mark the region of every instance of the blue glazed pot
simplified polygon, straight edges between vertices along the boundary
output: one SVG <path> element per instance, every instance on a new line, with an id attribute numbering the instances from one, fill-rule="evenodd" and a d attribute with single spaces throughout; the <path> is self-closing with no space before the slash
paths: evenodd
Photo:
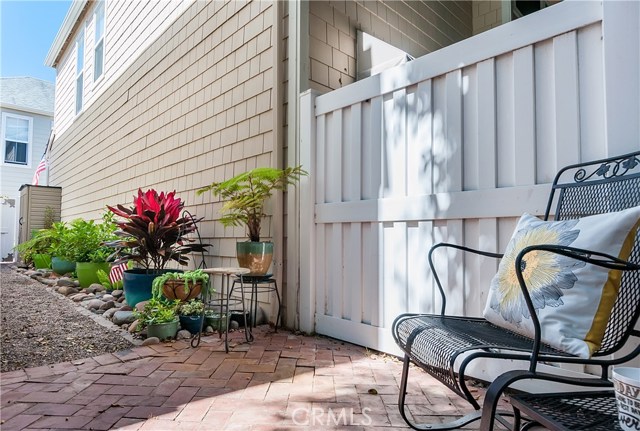
<path id="1" fill-rule="evenodd" d="M 199 332 L 202 326 L 203 315 L 191 316 L 187 316 L 179 315 L 180 324 L 181 328 L 188 330 L 191 334 L 195 334 Z"/>
<path id="2" fill-rule="evenodd" d="M 123 280 L 125 300 L 129 306 L 134 307 L 137 303 L 151 299 L 152 295 L 152 282 L 156 276 L 169 272 L 183 272 L 182 270 L 174 269 L 165 269 L 161 270 L 153 269 L 149 270 L 136 268 L 138 269 L 133 269 L 125 270 L 123 274 Z"/>
<path id="3" fill-rule="evenodd" d="M 57 257 L 52 257 L 52 268 L 55 273 L 62 275 L 73 272 L 75 271 L 76 263 L 64 260 Z"/>

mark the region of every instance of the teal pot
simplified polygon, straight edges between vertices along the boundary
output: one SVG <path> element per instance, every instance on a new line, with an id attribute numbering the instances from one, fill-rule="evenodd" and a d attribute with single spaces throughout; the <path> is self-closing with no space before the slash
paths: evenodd
<path id="1" fill-rule="evenodd" d="M 230 318 L 229 314 L 215 312 L 211 311 L 207 311 L 205 314 L 205 326 L 211 326 L 214 331 L 225 331 L 228 326 Z"/>
<path id="2" fill-rule="evenodd" d="M 151 299 L 152 295 L 152 282 L 156 276 L 169 272 L 183 272 L 182 270 L 172 269 L 165 269 L 161 270 L 153 269 L 148 270 L 137 268 L 133 269 L 125 270 L 123 274 L 123 281 L 125 300 L 129 306 L 134 307 L 137 303 Z"/>
<path id="3" fill-rule="evenodd" d="M 36 269 L 47 269 L 51 268 L 51 262 L 52 258 L 51 255 L 47 254 L 35 254 L 34 253 L 33 258 L 34 265 Z"/>
<path id="4" fill-rule="evenodd" d="M 54 256 L 52 259 L 52 267 L 54 272 L 60 275 L 64 275 L 65 274 L 74 272 L 76 268 L 76 263 L 64 260 Z"/>
<path id="5" fill-rule="evenodd" d="M 161 340 L 175 338 L 176 334 L 177 334 L 179 321 L 177 319 L 171 322 L 156 324 L 151 324 L 147 326 L 147 338 L 152 337 L 156 337 Z"/>
<path id="6" fill-rule="evenodd" d="M 106 262 L 97 263 L 93 262 L 76 262 L 76 271 L 78 280 L 81 288 L 85 288 L 89 287 L 92 283 L 100 283 L 97 275 L 98 270 L 102 270 L 108 275 L 110 271 L 110 264 Z"/>
<path id="7" fill-rule="evenodd" d="M 194 315 L 186 316 L 180 315 L 179 318 L 181 328 L 187 330 L 193 334 L 200 332 L 202 325 L 203 320 L 203 316 L 199 315 L 193 316 Z"/>
<path id="8" fill-rule="evenodd" d="M 240 267 L 250 269 L 250 276 L 266 275 L 273 259 L 273 242 L 256 242 L 246 241 L 236 243 L 237 259 Z"/>

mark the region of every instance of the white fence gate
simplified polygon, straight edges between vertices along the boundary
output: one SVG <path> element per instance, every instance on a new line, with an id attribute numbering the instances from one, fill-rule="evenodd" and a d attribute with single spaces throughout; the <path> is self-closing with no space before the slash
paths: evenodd
<path id="1" fill-rule="evenodd" d="M 628 152 L 638 148 L 638 83 L 640 7 L 632 2 L 581 2 L 567 1 L 319 97 L 310 91 L 301 95 L 300 160 L 312 175 L 300 185 L 301 211 L 301 328 L 396 354 L 390 331 L 391 322 L 400 312 L 439 312 L 439 298 L 426 260 L 431 244 L 446 241 L 492 251 L 503 251 L 518 217 L 524 212 L 543 214 L 550 183 L 557 170 L 566 164 Z M 481 316 L 491 279 L 498 265 L 493 259 L 466 256 L 451 250 L 437 257 L 438 272 L 448 289 L 447 314 Z M 614 56 L 624 43 L 629 57 L 624 59 Z M 636 81 L 616 82 L 624 76 Z"/>

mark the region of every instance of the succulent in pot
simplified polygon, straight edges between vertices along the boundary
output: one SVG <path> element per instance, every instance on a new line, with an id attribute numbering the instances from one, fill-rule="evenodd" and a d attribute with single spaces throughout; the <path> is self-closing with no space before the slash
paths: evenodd
<path id="1" fill-rule="evenodd" d="M 201 194 L 209 191 L 225 201 L 221 209 L 222 215 L 220 222 L 225 226 L 246 226 L 249 242 L 237 242 L 237 257 L 240 266 L 251 269 L 251 275 L 263 275 L 267 272 L 271 262 L 273 251 L 273 244 L 269 242 L 262 242 L 260 237 L 262 220 L 266 217 L 265 204 L 275 191 L 283 191 L 290 185 L 295 185 L 301 177 L 309 174 L 300 166 L 281 169 L 265 167 L 256 168 L 219 183 L 215 182 L 198 190 L 197 194 Z"/>
<path id="2" fill-rule="evenodd" d="M 194 252 L 204 252 L 209 245 L 199 243 L 187 236 L 196 231 L 196 223 L 202 220 L 180 214 L 184 207 L 184 202 L 175 196 L 175 191 L 166 193 L 151 189 L 144 192 L 140 188 L 132 206 L 128 207 L 119 204 L 115 207 L 108 206 L 109 210 L 121 219 L 116 222 L 119 229 L 114 234 L 119 238 L 105 243 L 116 250 L 113 255 L 116 264 L 131 261 L 136 263 L 140 268 L 124 271 L 124 288 L 126 301 L 131 306 L 152 297 L 152 281 L 157 275 L 177 270 L 165 268 L 171 262 L 186 266 L 189 261 L 188 254 Z"/>
<path id="3" fill-rule="evenodd" d="M 198 296 L 202 292 L 203 286 L 209 281 L 209 276 L 201 269 L 187 271 L 180 273 L 166 273 L 158 276 L 153 280 L 152 287 L 152 297 L 159 298 L 162 296 L 170 300 L 189 301 Z"/>
<path id="4" fill-rule="evenodd" d="M 178 301 L 165 301 L 153 298 L 145 304 L 142 312 L 134 311 L 134 315 L 138 320 L 138 329 L 147 328 L 147 337 L 156 337 L 160 339 L 173 338 L 177 334 L 179 320 L 177 315 Z"/>

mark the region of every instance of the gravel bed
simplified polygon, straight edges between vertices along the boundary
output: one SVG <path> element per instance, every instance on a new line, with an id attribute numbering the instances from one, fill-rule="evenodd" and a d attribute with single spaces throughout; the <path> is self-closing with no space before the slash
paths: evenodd
<path id="1" fill-rule="evenodd" d="M 0 328 L 1 336 L 0 355 L 2 372 L 81 359 L 126 349 L 135 345 L 125 338 L 124 332 L 100 317 L 94 316 L 63 296 L 54 292 L 44 284 L 16 272 L 6 265 L 0 265 Z M 105 323 L 98 323 L 101 318 Z"/>

